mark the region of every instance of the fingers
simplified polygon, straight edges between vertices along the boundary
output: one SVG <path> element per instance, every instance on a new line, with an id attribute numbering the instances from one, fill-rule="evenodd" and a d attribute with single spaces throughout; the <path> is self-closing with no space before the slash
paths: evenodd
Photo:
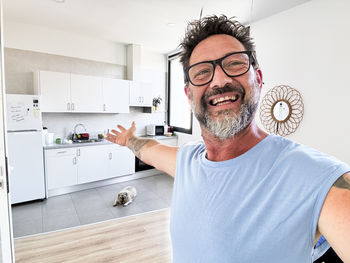
<path id="1" fill-rule="evenodd" d="M 120 132 L 114 129 L 112 129 L 111 132 L 112 133 L 116 135 L 122 134 Z"/>
<path id="2" fill-rule="evenodd" d="M 127 130 L 123 127 L 124 126 L 119 125 L 116 126 L 123 132 Z"/>

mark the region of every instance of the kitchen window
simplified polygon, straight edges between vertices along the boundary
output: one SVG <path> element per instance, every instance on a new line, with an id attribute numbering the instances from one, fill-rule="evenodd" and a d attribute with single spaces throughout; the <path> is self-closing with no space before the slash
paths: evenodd
<path id="1" fill-rule="evenodd" d="M 192 114 L 191 109 L 184 91 L 184 75 L 182 65 L 180 62 L 179 52 L 173 54 L 168 56 L 168 77 L 167 81 L 168 91 L 168 125 L 172 127 L 174 131 L 192 134 Z"/>

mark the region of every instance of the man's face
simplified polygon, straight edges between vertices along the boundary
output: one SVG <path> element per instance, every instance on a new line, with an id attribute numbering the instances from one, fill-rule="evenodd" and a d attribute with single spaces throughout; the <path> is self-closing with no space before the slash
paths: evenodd
<path id="1" fill-rule="evenodd" d="M 185 88 L 186 94 L 191 103 L 193 112 L 198 120 L 206 129 L 217 137 L 223 140 L 229 138 L 242 131 L 252 120 L 258 104 L 262 82 L 260 70 L 254 70 L 251 66 L 247 73 L 238 77 L 230 77 L 225 74 L 218 64 L 215 69 L 213 80 L 209 83 L 202 86 L 195 86 L 188 84 Z M 230 53 L 234 52 L 245 51 L 244 46 L 236 39 L 228 35 L 214 35 L 200 42 L 194 49 L 191 55 L 189 63 L 191 65 L 204 61 L 219 59 Z"/>

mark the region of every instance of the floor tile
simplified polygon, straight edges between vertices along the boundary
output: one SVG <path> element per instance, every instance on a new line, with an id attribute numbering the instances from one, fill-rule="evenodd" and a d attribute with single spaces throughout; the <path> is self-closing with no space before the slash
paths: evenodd
<path id="1" fill-rule="evenodd" d="M 43 217 L 53 217 L 61 215 L 66 215 L 75 214 L 76 212 L 73 202 L 70 196 L 68 195 L 63 195 L 59 196 L 51 197 L 42 202 L 42 209 Z"/>
<path id="2" fill-rule="evenodd" d="M 115 218 L 115 216 L 111 210 L 109 209 L 103 209 L 105 210 L 95 211 L 92 210 L 79 213 L 78 212 L 78 216 L 80 224 L 87 224 L 99 222 Z"/>
<path id="3" fill-rule="evenodd" d="M 45 232 L 63 229 L 76 226 L 79 226 L 80 224 L 77 214 L 72 214 L 68 215 L 62 214 L 61 215 L 57 215 L 54 217 L 43 217 L 43 231 Z"/>
<path id="4" fill-rule="evenodd" d="M 136 202 L 136 198 L 135 201 L 127 206 L 126 207 L 122 206 L 116 206 L 111 209 L 112 212 L 115 217 L 116 218 L 128 216 L 143 213 L 144 211 Z"/>
<path id="5" fill-rule="evenodd" d="M 14 222 L 20 221 L 37 220 L 42 219 L 42 201 L 35 201 L 35 202 L 23 204 L 24 205 L 13 205 L 12 208 L 12 217 Z"/>
<path id="6" fill-rule="evenodd" d="M 144 212 L 148 212 L 150 211 L 157 210 L 169 207 L 169 204 L 163 200 L 159 199 L 156 199 L 149 202 L 143 202 L 138 204 Z"/>
<path id="7" fill-rule="evenodd" d="M 173 178 L 165 174 L 152 176 L 115 184 L 48 198 L 47 200 L 16 205 L 12 207 L 12 211 L 14 235 L 16 237 L 50 231 L 58 230 L 70 227 L 98 222 L 111 219 L 133 215 L 160 209 L 170 206 L 171 202 L 173 183 Z M 113 207 L 114 200 L 119 192 L 126 186 L 134 186 L 137 190 L 137 196 L 133 203 L 125 207 L 121 206 Z"/>
<path id="8" fill-rule="evenodd" d="M 13 221 L 13 234 L 15 238 L 24 236 L 31 235 L 43 232 L 43 223 L 41 217 L 38 221 L 38 219 L 30 219 L 26 221 Z"/>

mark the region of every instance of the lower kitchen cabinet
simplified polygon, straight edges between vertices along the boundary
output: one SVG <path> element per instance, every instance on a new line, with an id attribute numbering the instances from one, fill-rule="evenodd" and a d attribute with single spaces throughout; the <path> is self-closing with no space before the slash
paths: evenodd
<path id="1" fill-rule="evenodd" d="M 135 157 L 132 151 L 125 147 L 117 147 L 113 146 L 110 148 L 109 159 L 109 167 L 110 175 L 113 177 L 117 176 L 130 174 L 135 173 Z"/>
<path id="2" fill-rule="evenodd" d="M 56 188 L 65 187 L 77 184 L 77 165 L 76 150 L 73 148 L 67 148 L 63 149 L 54 149 L 45 151 L 45 172 L 47 180 L 47 184 L 48 190 L 54 189 Z"/>
<path id="3" fill-rule="evenodd" d="M 107 178 L 106 174 L 109 174 L 109 170 L 108 167 L 109 163 L 108 156 L 108 146 L 100 145 L 102 146 L 90 146 L 77 148 L 78 175 L 78 184 L 86 183 L 101 180 Z"/>
<path id="4" fill-rule="evenodd" d="M 131 151 L 127 148 L 116 145 L 94 145 L 82 147 L 77 147 L 57 149 L 45 149 L 45 171 L 47 180 L 48 190 L 63 187 L 86 183 L 102 180 L 135 173 L 135 157 Z"/>

